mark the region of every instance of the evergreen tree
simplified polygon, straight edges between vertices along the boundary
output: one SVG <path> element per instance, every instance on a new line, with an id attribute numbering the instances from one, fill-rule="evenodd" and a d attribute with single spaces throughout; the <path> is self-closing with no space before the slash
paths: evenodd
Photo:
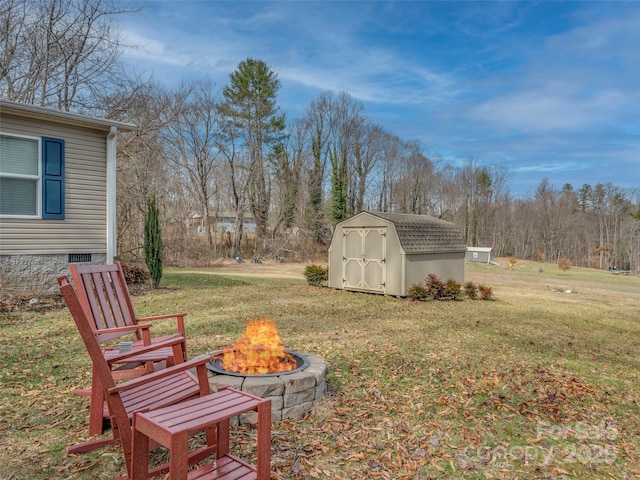
<path id="1" fill-rule="evenodd" d="M 221 107 L 222 114 L 228 119 L 242 139 L 250 160 L 248 184 L 249 201 L 252 213 L 256 222 L 257 243 L 265 237 L 271 199 L 271 179 L 266 159 L 269 153 L 281 144 L 284 138 L 285 116 L 279 113 L 276 97 L 281 85 L 276 73 L 263 61 L 248 58 L 239 64 L 236 70 L 230 74 L 230 83 L 222 89 L 225 102 Z"/>
<path id="2" fill-rule="evenodd" d="M 162 259 L 163 249 L 160 224 L 159 219 L 159 211 L 155 194 L 148 197 L 147 204 L 147 212 L 144 229 L 144 247 L 145 261 L 150 274 L 153 289 L 158 288 L 162 275 Z"/>
<path id="3" fill-rule="evenodd" d="M 347 194 L 348 186 L 347 163 L 347 159 L 339 156 L 338 150 L 334 146 L 330 153 L 330 158 L 332 166 L 331 190 L 332 200 L 332 216 L 335 224 L 345 220 L 347 216 Z"/>

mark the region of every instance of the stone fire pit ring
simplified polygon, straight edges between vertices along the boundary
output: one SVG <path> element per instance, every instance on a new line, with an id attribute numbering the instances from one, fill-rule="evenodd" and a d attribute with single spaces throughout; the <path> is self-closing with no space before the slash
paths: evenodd
<path id="1" fill-rule="evenodd" d="M 209 381 L 211 388 L 215 390 L 222 386 L 229 386 L 238 390 L 263 398 L 271 399 L 272 409 L 272 421 L 279 421 L 289 418 L 299 418 L 307 414 L 326 392 L 326 376 L 328 372 L 327 364 L 322 357 L 308 353 L 294 352 L 305 359 L 304 365 L 294 372 L 283 372 L 279 374 L 257 375 L 240 375 L 236 373 L 220 373 L 213 363 L 207 364 L 209 371 Z M 257 412 L 247 412 L 238 418 L 239 424 L 250 424 L 257 422 Z M 209 354 L 212 358 L 222 354 L 222 349 Z"/>

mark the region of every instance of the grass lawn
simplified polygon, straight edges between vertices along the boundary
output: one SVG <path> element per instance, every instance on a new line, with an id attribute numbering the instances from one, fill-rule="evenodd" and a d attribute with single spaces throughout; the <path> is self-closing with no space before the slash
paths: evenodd
<path id="1" fill-rule="evenodd" d="M 303 276 L 304 265 L 241 264 L 203 270 L 166 270 L 161 289 L 133 299 L 139 315 L 187 311 L 188 349 L 192 358 L 233 343 L 244 329 L 248 318 L 272 317 L 287 347 L 324 356 L 329 366 L 329 393 L 307 418 L 275 423 L 272 438 L 272 474 L 274 479 L 298 479 L 567 478 L 639 478 L 640 470 L 640 278 L 574 267 L 565 273 L 553 265 L 520 262 L 513 271 L 500 266 L 467 264 L 467 280 L 491 286 L 496 300 L 421 302 L 307 286 Z M 0 313 L 0 380 L 0 479 L 104 479 L 125 473 L 121 450 L 115 446 L 84 454 L 66 455 L 66 446 L 86 439 L 88 399 L 71 394 L 72 389 L 90 385 L 90 361 L 66 309 Z M 241 455 L 250 451 L 254 433 L 249 426 L 233 430 Z M 166 327 L 153 327 L 158 335 Z"/>

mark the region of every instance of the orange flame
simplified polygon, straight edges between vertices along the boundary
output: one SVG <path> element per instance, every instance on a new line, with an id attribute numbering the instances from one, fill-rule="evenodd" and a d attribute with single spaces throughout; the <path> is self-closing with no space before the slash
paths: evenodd
<path id="1" fill-rule="evenodd" d="M 290 354 L 286 352 L 273 322 L 269 319 L 265 318 L 257 320 L 249 320 L 244 334 L 234 345 L 223 350 L 222 365 L 226 371 L 244 374 L 270 374 L 293 370 L 297 367 L 296 361 Z"/>

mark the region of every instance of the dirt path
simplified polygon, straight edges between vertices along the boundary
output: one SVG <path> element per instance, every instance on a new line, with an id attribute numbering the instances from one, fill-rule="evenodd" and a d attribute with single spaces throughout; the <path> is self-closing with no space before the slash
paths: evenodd
<path id="1" fill-rule="evenodd" d="M 207 271 L 214 273 L 226 273 L 234 275 L 247 276 L 262 276 L 278 278 L 289 278 L 304 279 L 304 271 L 307 265 L 302 263 L 280 263 L 270 262 L 256 263 L 246 262 L 238 263 L 229 261 L 208 269 L 185 269 L 181 271 L 191 271 L 201 273 L 207 273 Z"/>

